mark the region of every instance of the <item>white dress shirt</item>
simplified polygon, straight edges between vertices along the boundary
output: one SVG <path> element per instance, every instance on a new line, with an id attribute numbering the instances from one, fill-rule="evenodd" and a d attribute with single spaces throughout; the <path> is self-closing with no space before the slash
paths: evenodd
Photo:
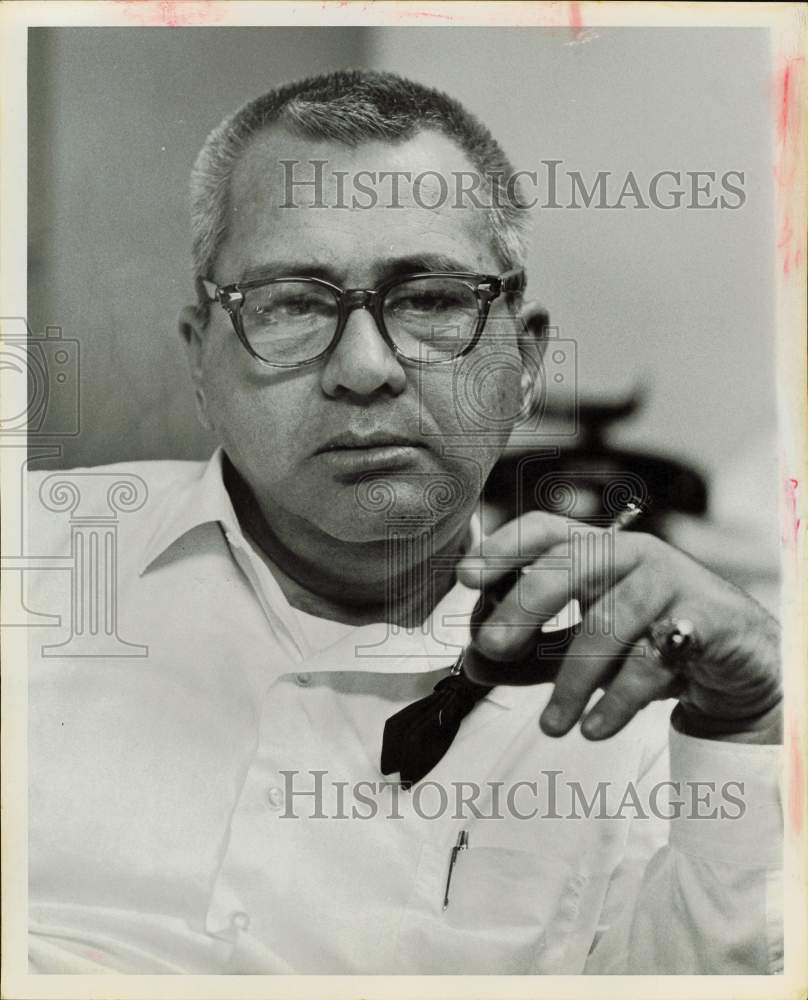
<path id="1" fill-rule="evenodd" d="M 551 686 L 495 688 L 469 713 L 447 755 L 420 785 L 407 792 L 378 770 L 385 718 L 433 690 L 468 637 L 468 615 L 477 595 L 459 584 L 442 600 L 426 627 L 409 632 L 383 624 L 355 627 L 316 618 L 291 608 L 265 562 L 242 533 L 222 481 L 220 452 L 209 463 L 144 462 L 30 477 L 30 551 L 43 567 L 29 573 L 28 608 L 61 620 L 31 631 L 29 717 L 30 969 L 46 973 L 763 973 L 781 971 L 779 749 L 683 737 L 668 724 L 672 703 L 653 704 L 607 742 L 589 743 L 575 730 L 560 740 L 546 737 L 537 724 Z M 110 515 L 110 485 L 117 478 L 143 482 L 145 502 L 123 500 Z M 443 906 L 450 855 L 462 829 L 470 845 L 456 856 L 447 908 Z M 73 513 L 53 502 L 63 479 L 74 483 Z M 107 587 L 96 612 L 80 602 Z M 677 819 L 660 818 L 677 799 L 685 803 Z"/>

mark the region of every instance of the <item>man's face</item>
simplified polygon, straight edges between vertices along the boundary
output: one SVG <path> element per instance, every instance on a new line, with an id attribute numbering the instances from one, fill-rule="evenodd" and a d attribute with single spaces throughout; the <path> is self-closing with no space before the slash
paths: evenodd
<path id="1" fill-rule="evenodd" d="M 214 304 L 208 326 L 190 338 L 191 363 L 209 424 L 271 521 L 274 512 L 301 519 L 336 539 L 359 542 L 384 539 L 388 517 L 438 517 L 438 533 L 449 539 L 472 513 L 487 474 L 500 454 L 521 404 L 521 361 L 514 323 L 502 297 L 494 302 L 484 334 L 468 356 L 447 363 L 418 367 L 397 357 L 386 344 L 368 310 L 353 310 L 337 347 L 321 361 L 290 372 L 268 368 L 250 356 L 236 336 L 224 310 Z M 258 274 L 319 276 L 345 288 L 372 288 L 389 277 L 433 269 L 500 274 L 484 209 L 456 205 L 453 192 L 434 210 L 415 203 L 410 185 L 402 183 L 397 207 L 390 208 L 390 185 L 376 187 L 380 197 L 374 208 L 334 208 L 336 172 L 343 172 L 347 203 L 354 191 L 350 181 L 358 171 L 436 171 L 451 181 L 454 172 L 473 169 L 459 147 L 439 134 L 426 132 L 398 145 L 374 141 L 352 148 L 330 142 L 302 139 L 275 127 L 258 136 L 243 155 L 233 175 L 228 237 L 221 250 L 213 279 L 221 286 Z M 318 194 L 311 188 L 296 187 L 293 207 L 285 207 L 283 160 L 296 160 L 295 177 L 313 177 L 312 160 L 327 160 L 323 181 L 325 208 L 312 206 Z M 416 193 L 426 206 L 439 200 L 438 181 L 433 178 Z"/>

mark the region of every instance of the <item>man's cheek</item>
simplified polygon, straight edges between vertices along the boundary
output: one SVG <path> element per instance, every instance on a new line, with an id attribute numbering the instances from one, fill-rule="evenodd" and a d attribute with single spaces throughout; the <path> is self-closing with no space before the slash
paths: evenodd
<path id="1" fill-rule="evenodd" d="M 482 436 L 493 440 L 506 439 L 521 410 L 521 374 L 513 365 L 512 360 L 494 356 L 490 358 L 488 365 L 482 361 L 467 370 L 455 381 L 454 408 L 465 432 L 472 436 Z"/>
<path id="2" fill-rule="evenodd" d="M 448 434 L 457 434 L 461 429 L 462 422 L 456 404 L 456 396 L 455 379 L 447 372 L 441 373 L 442 377 L 425 377 L 422 381 L 419 394 L 419 418 L 422 432 L 435 434 L 442 437 Z"/>
<path id="3" fill-rule="evenodd" d="M 519 418 L 522 407 L 521 383 L 523 370 L 520 356 L 511 352 L 507 355 L 488 352 L 475 358 L 473 353 L 460 361 L 453 369 L 424 373 L 419 386 L 419 414 L 422 433 L 462 439 L 463 443 L 499 447 L 507 440 L 512 426 Z"/>
<path id="4" fill-rule="evenodd" d="M 239 467 L 255 485 L 259 483 L 268 484 L 283 477 L 293 464 L 292 448 L 300 439 L 284 421 L 282 415 L 261 405 L 260 395 L 235 392 L 231 388 L 226 391 L 217 391 L 210 409 L 214 425 L 214 430 L 220 442 Z"/>

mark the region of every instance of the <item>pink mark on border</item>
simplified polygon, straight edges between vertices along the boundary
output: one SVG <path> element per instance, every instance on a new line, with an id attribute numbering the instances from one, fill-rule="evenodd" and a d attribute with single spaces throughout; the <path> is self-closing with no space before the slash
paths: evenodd
<path id="1" fill-rule="evenodd" d="M 789 745 L 791 761 L 791 782 L 789 787 L 788 802 L 789 821 L 794 836 L 798 836 L 802 833 L 803 819 L 804 785 L 803 762 L 799 744 L 797 721 L 792 718 L 792 724 Z"/>
<path id="2" fill-rule="evenodd" d="M 795 56 L 785 60 L 783 66 L 775 75 L 773 83 L 773 113 L 778 147 L 774 173 L 775 181 L 781 193 L 784 204 L 783 215 L 778 225 L 777 247 L 783 272 L 787 276 L 793 271 L 799 271 L 804 261 L 800 246 L 801 236 L 797 231 L 803 227 L 792 224 L 789 202 L 793 199 L 800 158 L 800 85 L 805 61 L 803 56 Z"/>
<path id="3" fill-rule="evenodd" d="M 792 264 L 791 253 L 790 254 L 794 234 L 790 217 L 787 213 L 783 218 L 780 227 L 777 243 L 777 248 L 781 252 L 783 272 L 788 275 L 791 269 Z M 793 257 L 795 266 L 799 250 Z"/>
<path id="4" fill-rule="evenodd" d="M 797 65 L 805 62 L 802 56 L 789 59 L 779 75 L 779 113 L 777 121 L 778 136 L 781 143 L 785 144 L 791 131 L 796 130 L 798 123 L 796 112 L 797 107 L 796 92 L 797 79 L 796 74 Z"/>
<path id="5" fill-rule="evenodd" d="M 569 4 L 569 11 L 567 17 L 572 33 L 572 37 L 576 42 L 579 40 L 584 29 L 584 20 L 581 11 L 581 5 L 575 0 Z"/>
<path id="6" fill-rule="evenodd" d="M 215 0 L 114 0 L 126 16 L 140 23 L 160 27 L 171 27 L 201 25 L 222 20 L 224 16 L 224 8 L 222 3 Z"/>
<path id="7" fill-rule="evenodd" d="M 799 488 L 799 481 L 795 478 L 788 478 L 785 483 L 785 504 L 786 508 L 785 515 L 786 522 L 782 538 L 783 542 L 795 546 L 799 537 L 801 520 L 797 515 L 797 492 Z"/>

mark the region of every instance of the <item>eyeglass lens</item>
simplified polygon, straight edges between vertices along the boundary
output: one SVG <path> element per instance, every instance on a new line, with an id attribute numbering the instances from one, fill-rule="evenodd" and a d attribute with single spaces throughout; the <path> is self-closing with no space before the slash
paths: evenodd
<path id="1" fill-rule="evenodd" d="M 407 280 L 388 289 L 384 296 L 382 315 L 386 332 L 401 354 L 410 359 L 423 362 L 445 361 L 461 354 L 473 339 L 478 320 L 477 294 L 473 285 L 463 279 L 440 276 Z M 245 292 L 241 310 L 242 329 L 251 349 L 264 360 L 285 364 L 301 363 L 317 356 L 327 349 L 336 332 L 339 319 L 338 293 L 327 287 L 313 282 L 280 280 Z"/>

